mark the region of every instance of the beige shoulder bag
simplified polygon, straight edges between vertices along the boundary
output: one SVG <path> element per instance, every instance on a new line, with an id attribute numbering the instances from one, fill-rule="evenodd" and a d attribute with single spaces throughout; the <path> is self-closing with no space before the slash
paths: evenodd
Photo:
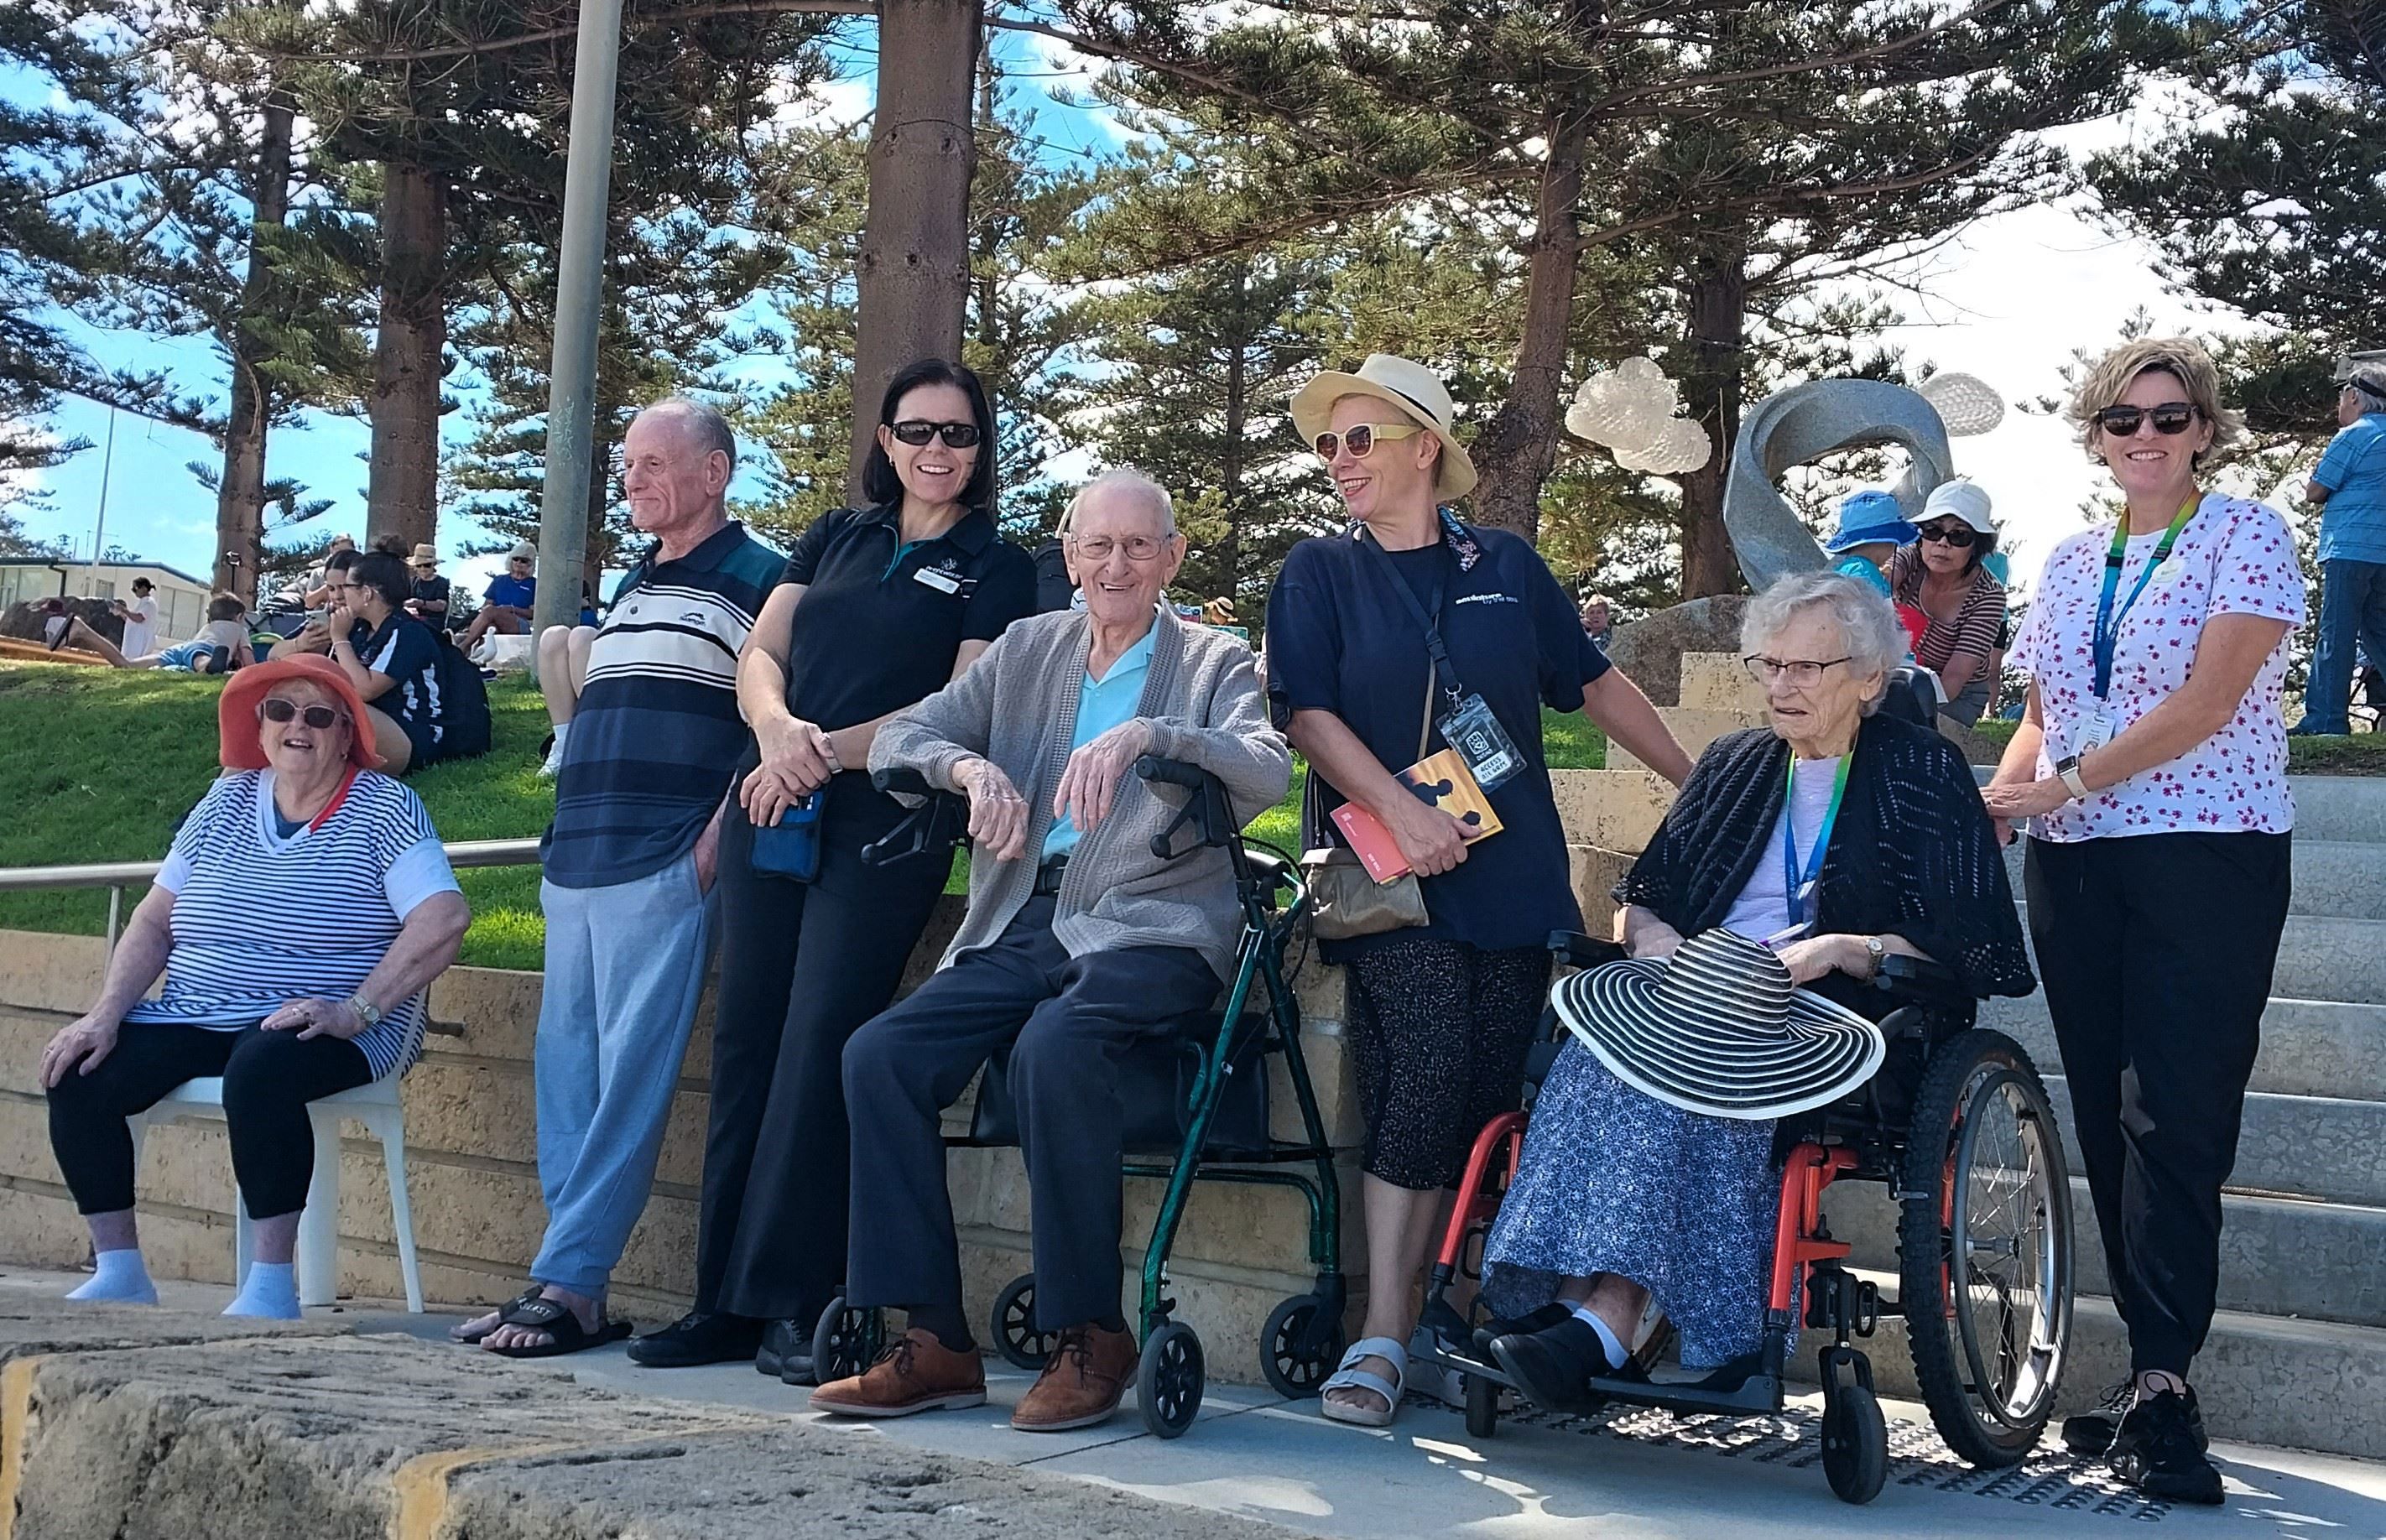
<path id="1" fill-rule="evenodd" d="M 1322 940 L 1348 939 L 1426 924 L 1429 918 L 1418 876 L 1412 871 L 1382 884 L 1374 881 L 1353 850 L 1333 842 L 1325 833 L 1320 809 L 1317 769 L 1312 763 L 1308 771 L 1301 813 L 1302 876 L 1310 896 L 1313 933 Z M 1428 668 L 1416 759 L 1424 759 L 1430 738 L 1435 676 Z"/>

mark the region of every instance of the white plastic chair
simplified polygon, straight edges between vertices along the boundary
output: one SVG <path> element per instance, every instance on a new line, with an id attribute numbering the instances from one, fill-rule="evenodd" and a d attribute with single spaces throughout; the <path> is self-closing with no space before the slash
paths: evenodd
<path id="1" fill-rule="evenodd" d="M 356 1118 L 382 1145 L 388 1182 L 393 1227 L 409 1312 L 425 1312 L 408 1194 L 404 1121 L 396 1076 L 316 1100 L 308 1106 L 314 1142 L 313 1171 L 295 1249 L 300 1304 L 319 1307 L 334 1303 L 337 1280 L 338 1206 L 340 1163 L 339 1126 L 343 1118 Z M 183 1083 L 146 1112 L 128 1118 L 137 1163 L 145 1128 L 195 1119 L 224 1121 L 221 1078 L 201 1078 Z M 243 1285 L 253 1254 L 252 1221 L 235 1195 L 235 1289 Z"/>

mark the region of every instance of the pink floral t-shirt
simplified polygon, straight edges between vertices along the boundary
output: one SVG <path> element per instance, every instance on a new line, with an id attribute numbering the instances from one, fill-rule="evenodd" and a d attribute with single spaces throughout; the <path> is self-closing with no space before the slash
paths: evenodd
<path id="1" fill-rule="evenodd" d="M 2280 514 L 2265 505 L 2211 494 L 2181 532 L 2170 557 L 2127 614 L 2116 637 L 2108 703 L 2117 735 L 2186 683 L 2206 617 L 2232 613 L 2258 615 L 2301 626 L 2305 613 L 2304 587 L 2292 532 Z M 2037 819 L 2033 833 L 2054 842 L 2177 832 L 2288 832 L 2294 821 L 2280 703 L 2289 648 L 2282 636 L 2228 723 L 2189 753 Z M 2095 708 L 2092 635 L 2113 528 L 2108 524 L 2068 537 L 2052 552 L 2008 660 L 2039 686 L 2045 732 L 2037 774 L 2049 777 Z M 2160 531 L 2129 539 L 2114 607 L 2124 604 L 2163 537 Z"/>

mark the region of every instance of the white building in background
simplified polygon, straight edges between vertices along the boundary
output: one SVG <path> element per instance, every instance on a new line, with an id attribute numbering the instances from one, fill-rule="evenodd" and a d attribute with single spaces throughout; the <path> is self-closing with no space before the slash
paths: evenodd
<path id="1" fill-rule="evenodd" d="M 154 597 L 159 606 L 157 640 L 184 640 L 195 635 L 205 621 L 205 610 L 212 591 L 206 582 L 170 567 L 144 560 L 110 560 L 96 562 L 35 558 L 0 559 L 0 610 L 53 596 L 100 599 L 131 599 L 132 580 L 145 575 L 155 586 Z"/>

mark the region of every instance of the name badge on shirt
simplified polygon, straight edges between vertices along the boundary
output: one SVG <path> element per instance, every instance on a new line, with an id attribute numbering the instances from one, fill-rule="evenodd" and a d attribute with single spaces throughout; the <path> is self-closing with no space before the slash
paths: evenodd
<path id="1" fill-rule="evenodd" d="M 1437 722 L 1444 739 L 1462 757 L 1481 789 L 1488 794 L 1511 779 L 1524 766 L 1521 756 L 1482 696 L 1471 693 Z"/>
<path id="2" fill-rule="evenodd" d="M 962 582 L 954 575 L 923 567 L 915 571 L 915 581 L 948 595 L 960 593 Z"/>
<path id="3" fill-rule="evenodd" d="M 2073 735 L 2072 751 L 2075 757 L 2107 745 L 2115 735 L 2116 725 L 2109 708 L 2100 706 L 2079 723 Z"/>

